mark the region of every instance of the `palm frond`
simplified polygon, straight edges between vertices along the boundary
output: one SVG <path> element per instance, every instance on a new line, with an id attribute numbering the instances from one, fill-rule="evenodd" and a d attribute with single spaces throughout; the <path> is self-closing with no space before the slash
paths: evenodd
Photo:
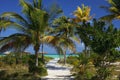
<path id="1" fill-rule="evenodd" d="M 22 9 L 23 13 L 28 14 L 32 9 L 33 11 L 33 7 L 32 4 L 31 4 L 27 2 L 24 1 L 26 0 L 20 0 L 20 5 L 24 8 Z"/>
<path id="2" fill-rule="evenodd" d="M 2 30 L 6 30 L 7 27 L 14 23 L 15 22 L 13 22 L 6 20 L 0 20 L 0 32 Z"/>
<path id="3" fill-rule="evenodd" d="M 36 0 L 39 1 L 35 4 L 37 4 L 37 8 L 40 9 L 42 8 L 42 0 Z"/>
<path id="4" fill-rule="evenodd" d="M 11 21 L 7 19 L 4 19 L 0 20 L 0 30 L 6 30 L 8 28 L 13 28 L 19 31 L 24 32 L 26 31 L 26 28 L 19 24 L 13 21 Z"/>
<path id="5" fill-rule="evenodd" d="M 109 15 L 107 15 L 100 18 L 100 20 L 111 22 L 115 17 L 115 15 L 113 14 Z"/>
<path id="6" fill-rule="evenodd" d="M 86 6 L 85 7 L 83 3 L 82 7 L 81 9 L 78 5 L 77 11 L 76 9 L 73 13 L 73 14 L 76 18 L 73 19 L 74 21 L 78 23 L 79 22 L 88 21 L 93 17 L 91 16 L 90 15 L 90 9 L 91 11 L 90 7 Z"/>
<path id="7" fill-rule="evenodd" d="M 17 50 L 16 49 L 20 50 L 24 50 L 25 49 L 29 46 L 31 42 L 28 36 L 27 36 L 23 34 L 14 34 L 7 37 L 4 37 L 4 38 L 0 40 L 0 46 L 1 44 L 0 51 L 4 52 L 2 51 L 11 50 L 9 49 L 13 50 Z"/>
<path id="8" fill-rule="evenodd" d="M 42 0 L 33 0 L 33 4 L 34 8 L 36 8 L 41 9 L 42 7 Z"/>
<path id="9" fill-rule="evenodd" d="M 102 17 L 101 19 L 104 20 L 108 20 L 109 22 L 113 20 L 114 19 L 120 19 L 120 0 L 108 0 L 108 3 L 111 5 L 107 7 L 106 6 L 102 7 L 104 8 L 108 11 L 111 13 L 107 15 Z"/>
<path id="10" fill-rule="evenodd" d="M 59 46 L 59 40 L 60 38 L 56 36 L 45 36 L 42 40 L 44 43 L 51 44 L 55 46 Z"/>
<path id="11" fill-rule="evenodd" d="M 48 6 L 48 8 L 46 10 L 48 13 L 50 17 L 49 19 L 50 25 L 51 23 L 54 19 L 59 17 L 63 12 L 59 5 L 55 4 L 50 5 L 52 6 Z"/>
<path id="12" fill-rule="evenodd" d="M 23 22 L 21 23 L 27 24 L 27 22 L 23 17 L 16 13 L 12 12 L 6 12 L 2 14 L 1 17 L 10 19 L 14 19 L 18 21 L 19 22 Z"/>
<path id="13" fill-rule="evenodd" d="M 60 45 L 65 48 L 67 48 L 72 51 L 75 52 L 76 51 L 76 47 L 74 42 L 70 39 L 64 38 L 61 37 L 60 40 Z"/>

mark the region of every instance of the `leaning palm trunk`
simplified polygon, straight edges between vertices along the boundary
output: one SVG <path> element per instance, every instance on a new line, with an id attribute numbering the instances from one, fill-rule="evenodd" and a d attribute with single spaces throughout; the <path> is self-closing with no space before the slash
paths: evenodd
<path id="1" fill-rule="evenodd" d="M 38 68 L 38 58 L 39 54 L 38 56 L 39 46 L 37 44 L 35 47 L 34 45 L 35 55 L 35 64 Z"/>
<path id="2" fill-rule="evenodd" d="M 60 62 L 62 62 L 62 54 L 60 52 L 59 56 L 60 60 L 59 58 Z"/>

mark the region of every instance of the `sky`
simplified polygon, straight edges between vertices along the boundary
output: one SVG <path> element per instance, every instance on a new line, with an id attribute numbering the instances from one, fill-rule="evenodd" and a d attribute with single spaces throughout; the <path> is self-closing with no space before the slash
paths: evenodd
<path id="1" fill-rule="evenodd" d="M 43 0 L 43 6 L 47 7 L 49 5 L 53 3 L 57 3 L 62 9 L 64 13 L 64 15 L 69 17 L 73 17 L 72 12 L 76 10 L 79 5 L 80 7 L 83 3 L 85 6 L 89 6 L 91 9 L 91 15 L 95 15 L 93 17 L 98 19 L 99 18 L 103 16 L 108 14 L 108 12 L 101 8 L 99 7 L 102 6 L 108 6 L 107 0 Z M 4 12 L 15 12 L 22 15 L 22 13 L 21 8 L 19 4 L 19 0 L 1 0 L 0 5 L 0 14 L 2 14 Z M 9 29 L 6 31 L 1 33 L 0 36 L 10 36 L 8 35 L 12 34 L 17 32 L 13 29 Z M 57 53 L 53 48 L 46 46 L 45 45 L 44 51 L 50 53 L 50 54 L 55 53 Z M 84 49 L 84 44 L 79 43 L 81 44 L 76 43 L 77 51 L 80 52 Z M 118 28 L 119 28 L 118 23 L 119 25 L 119 21 L 114 21 L 115 26 Z M 31 47 L 26 50 L 29 51 L 32 53 L 34 53 L 33 49 Z M 29 1 L 31 0 L 27 0 Z"/>

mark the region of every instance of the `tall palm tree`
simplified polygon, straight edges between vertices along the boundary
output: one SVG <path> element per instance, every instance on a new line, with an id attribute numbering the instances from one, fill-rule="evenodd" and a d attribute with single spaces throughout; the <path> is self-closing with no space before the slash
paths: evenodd
<path id="1" fill-rule="evenodd" d="M 22 11 L 24 15 L 24 17 L 23 17 L 16 13 L 12 12 L 6 12 L 1 15 L 2 18 L 9 19 L 9 22 L 13 22 L 10 24 L 15 24 L 15 25 L 11 27 L 14 27 L 17 31 L 18 29 L 18 33 L 13 34 L 0 40 L 0 48 L 1 48 L 0 50 L 3 51 L 10 49 L 15 50 L 17 47 L 17 49 L 21 49 L 23 52 L 28 46 L 32 45 L 34 48 L 36 59 L 35 65 L 38 66 L 38 52 L 40 47 L 43 43 L 43 39 L 47 34 L 48 36 L 48 32 L 47 30 L 49 29 L 48 24 L 49 18 L 50 20 L 50 15 L 44 10 L 42 8 L 42 1 L 40 0 L 33 0 L 33 3 L 31 4 L 23 0 L 20 0 L 20 3 L 22 7 Z M 17 44 L 20 43 L 19 45 Z"/>
<path id="2" fill-rule="evenodd" d="M 102 6 L 102 8 L 103 8 L 110 12 L 111 13 L 107 15 L 100 18 L 102 20 L 106 20 L 110 22 L 111 21 L 114 19 L 120 19 L 120 0 L 107 0 L 109 4 L 109 6 Z"/>
<path id="3" fill-rule="evenodd" d="M 83 41 L 85 45 L 85 54 L 87 54 L 87 49 L 88 43 L 87 45 L 88 41 L 87 42 L 88 38 L 88 35 L 87 37 L 86 30 L 87 26 L 85 25 L 86 23 L 87 22 L 92 19 L 92 16 L 90 16 L 90 9 L 91 11 L 90 7 L 86 6 L 84 6 L 84 3 L 81 8 L 78 6 L 77 10 L 74 11 L 73 14 L 75 17 L 74 19 L 73 17 L 73 20 L 76 24 L 77 23 L 76 31 L 77 30 L 76 32 L 80 38 L 82 42 Z"/>
<path id="4" fill-rule="evenodd" d="M 55 36 L 59 36 L 59 37 L 67 39 L 68 42 L 66 43 L 67 42 L 62 42 L 62 45 L 60 45 L 62 48 L 64 56 L 64 64 L 66 64 L 66 53 L 67 49 L 71 49 L 72 47 L 73 52 L 75 52 L 75 48 L 74 41 L 71 39 L 75 38 L 73 39 L 76 40 L 78 39 L 74 36 L 75 28 L 73 24 L 73 23 L 70 22 L 70 19 L 64 16 L 63 16 L 59 17 L 59 18 L 54 20 L 53 25 L 55 28 L 53 32 L 55 34 L 57 35 Z"/>

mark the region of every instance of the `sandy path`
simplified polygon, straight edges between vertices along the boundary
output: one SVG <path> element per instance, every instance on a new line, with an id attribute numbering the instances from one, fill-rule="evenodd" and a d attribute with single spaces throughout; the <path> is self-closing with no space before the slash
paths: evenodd
<path id="1" fill-rule="evenodd" d="M 54 59 L 47 63 L 46 65 L 48 73 L 48 76 L 42 78 L 42 80 L 74 80 L 71 76 L 70 69 L 72 68 L 64 66 L 63 66 L 57 63 L 57 61 L 60 59 L 57 58 L 55 59 Z"/>

